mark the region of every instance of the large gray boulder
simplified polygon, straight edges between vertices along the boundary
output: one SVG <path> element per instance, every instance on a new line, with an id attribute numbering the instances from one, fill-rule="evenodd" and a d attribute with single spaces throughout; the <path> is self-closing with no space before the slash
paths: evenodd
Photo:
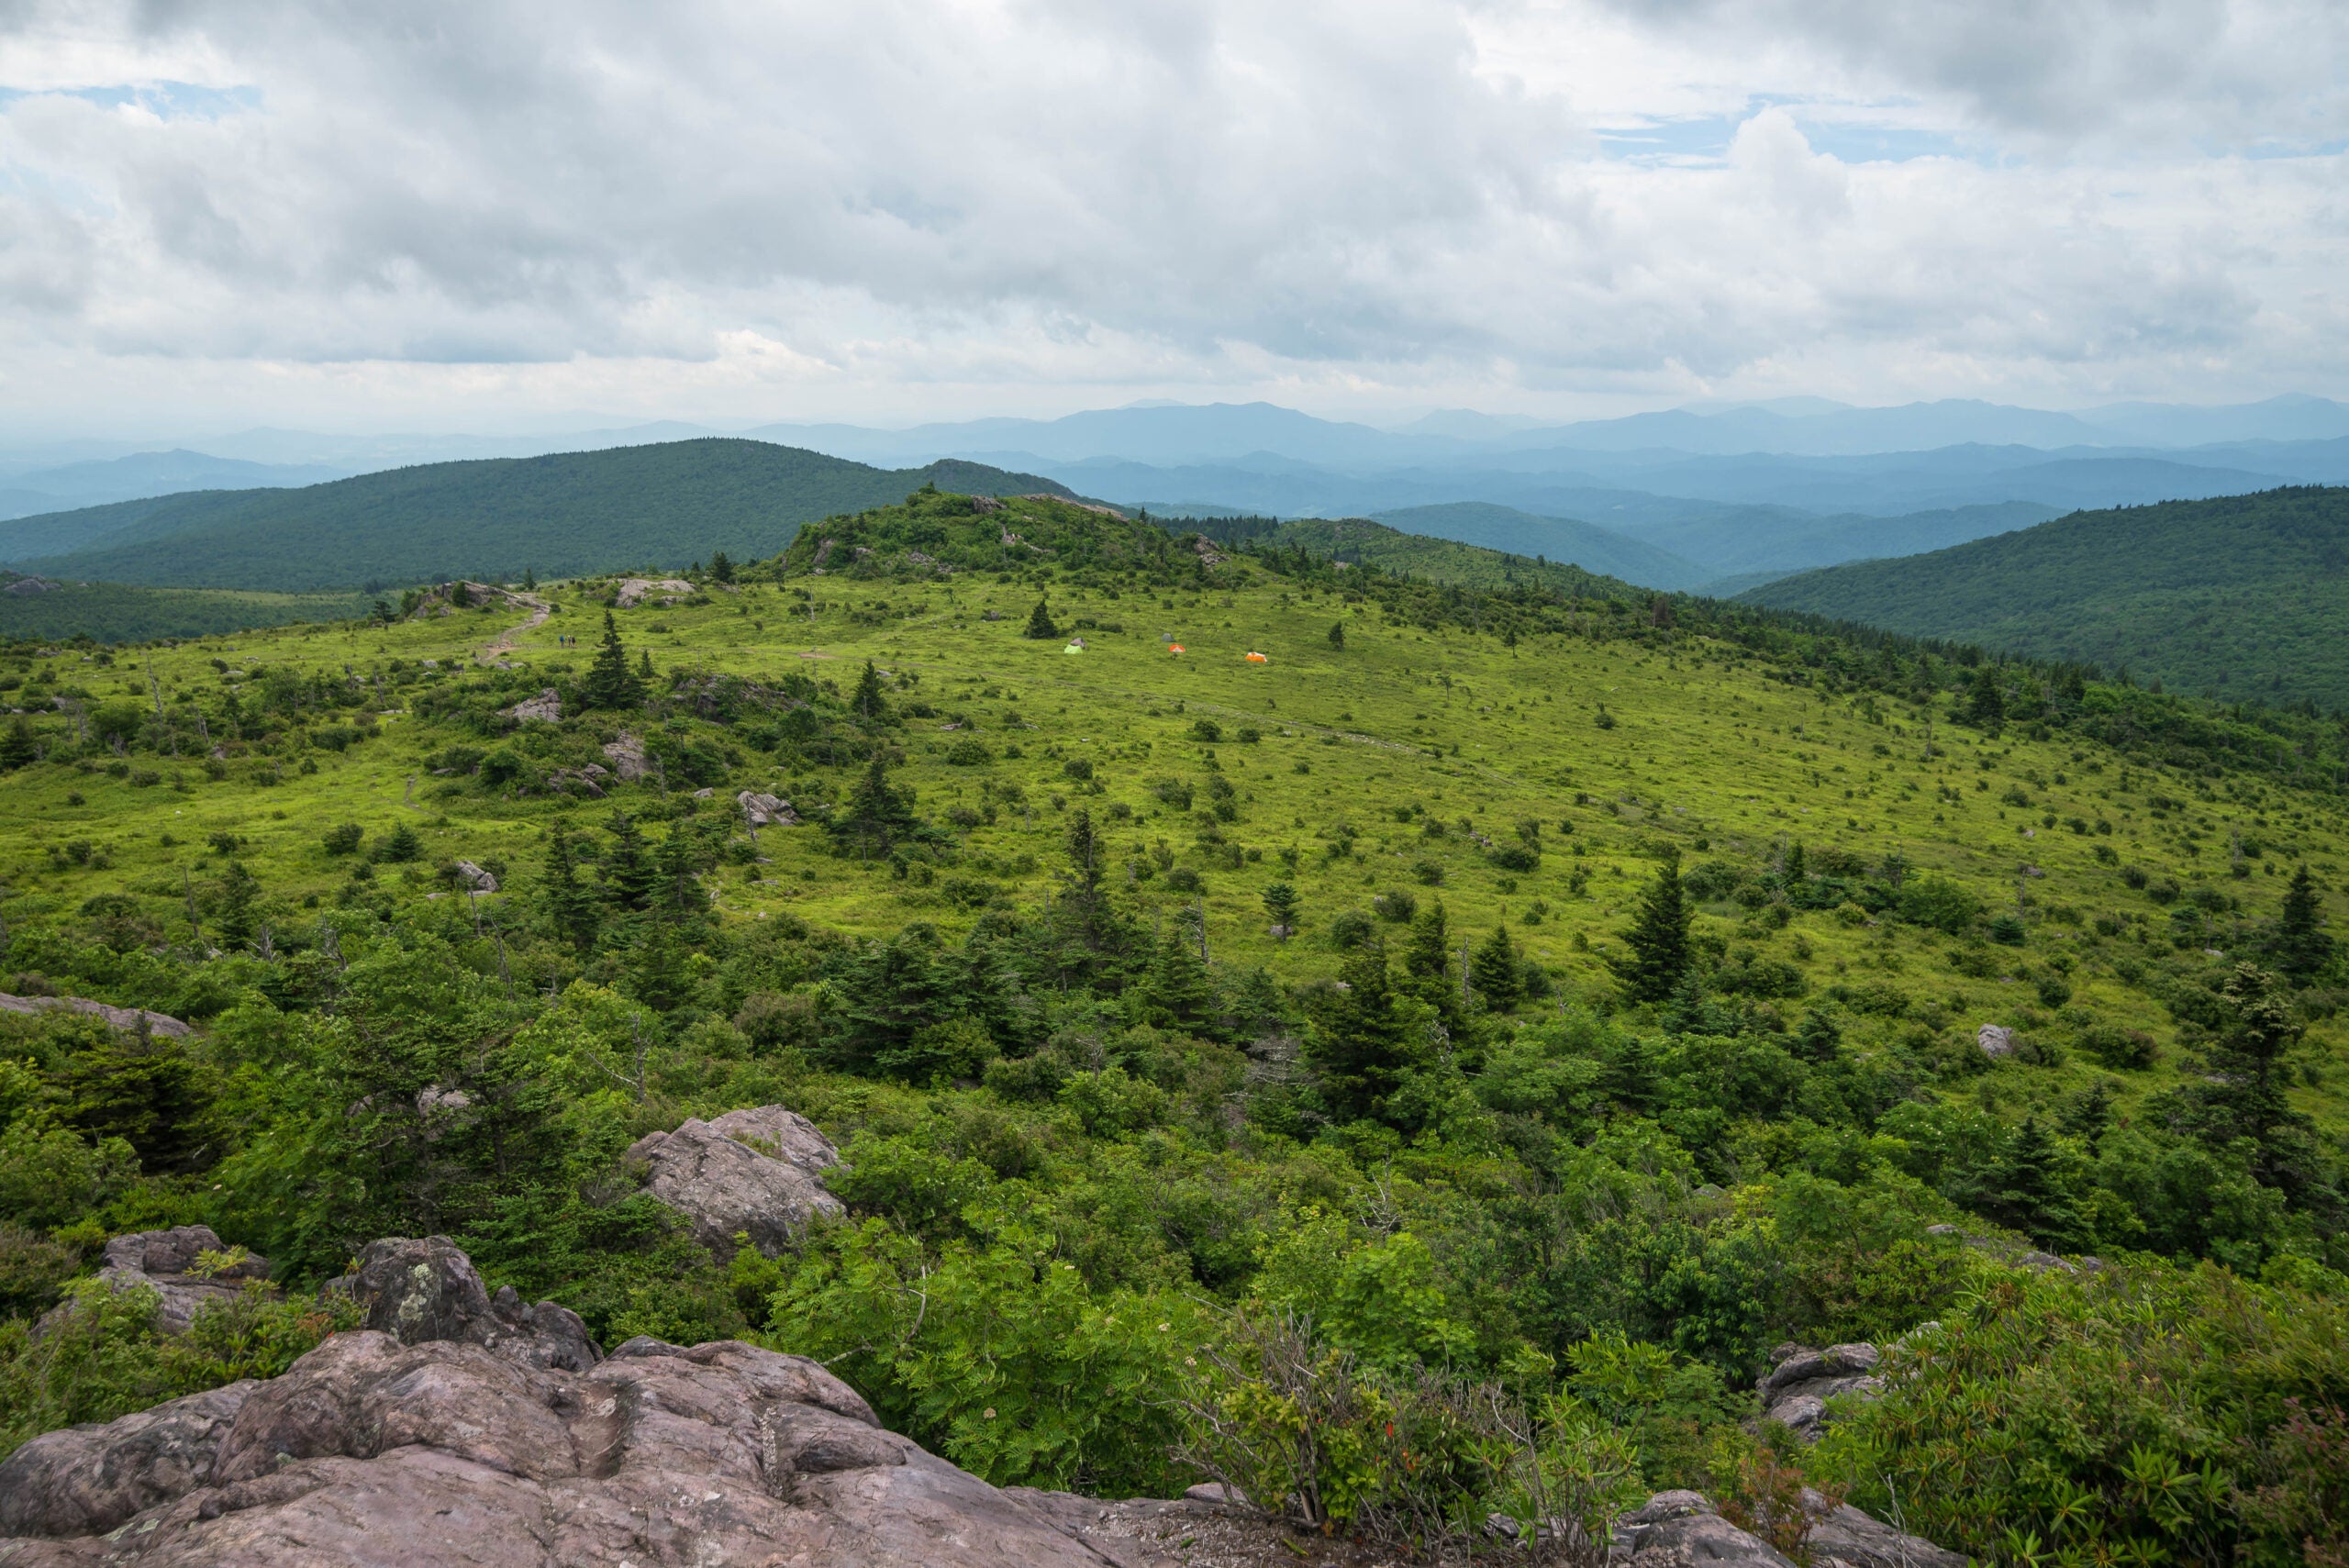
<path id="1" fill-rule="evenodd" d="M 1791 1344 L 1782 1345 L 1773 1353 L 1774 1367 L 1757 1381 L 1766 1418 L 1789 1427 L 1807 1441 L 1817 1441 L 1831 1418 L 1827 1401 L 1846 1394 L 1870 1399 L 1881 1394 L 1884 1385 L 1875 1374 L 1881 1354 L 1874 1344 L 1858 1342 L 1832 1345 L 1822 1351 Z"/>
<path id="2" fill-rule="evenodd" d="M 365 1327 L 412 1346 L 434 1340 L 472 1344 L 517 1363 L 536 1368 L 584 1372 L 596 1364 L 601 1356 L 578 1315 L 550 1301 L 527 1307 L 509 1284 L 491 1296 L 467 1255 L 445 1237 L 388 1238 L 371 1242 L 362 1252 L 357 1271 L 340 1283 L 365 1312 Z"/>
<path id="3" fill-rule="evenodd" d="M 1788 1558 L 1762 1540 L 1720 1517 L 1712 1503 L 1701 1494 L 1686 1490 L 1657 1493 L 1642 1507 L 1616 1521 L 1609 1557 L 1612 1568 L 1698 1568 L 1705 1564 L 1731 1564 L 1737 1568 L 1795 1568 Z M 1815 1490 L 1804 1489 L 1799 1501 L 1810 1523 L 1801 1544 L 1812 1568 L 1966 1568 L 1970 1559 L 1887 1525 L 1850 1505 L 1834 1505 Z"/>
<path id="4" fill-rule="evenodd" d="M 812 1218 L 844 1214 L 844 1206 L 822 1185 L 822 1173 L 840 1162 L 836 1147 L 807 1119 L 778 1105 L 734 1110 L 708 1121 L 690 1119 L 672 1132 L 649 1134 L 630 1147 L 627 1157 L 646 1166 L 651 1195 L 691 1219 L 694 1235 L 721 1261 L 732 1257 L 741 1234 L 770 1258 L 797 1245 Z"/>
<path id="5" fill-rule="evenodd" d="M 0 1497 L 12 1500 L 0 1560 L 11 1568 L 150 1563 L 183 1568 L 651 1568 L 654 1564 L 824 1564 L 830 1568 L 1100 1568 L 1112 1559 L 996 1489 L 880 1427 L 860 1396 L 815 1362 L 728 1340 L 686 1349 L 634 1340 L 585 1373 L 532 1366 L 470 1342 L 438 1340 L 409 1345 L 382 1332 L 337 1334 L 270 1383 L 239 1385 L 107 1425 L 39 1437 L 0 1466 Z M 157 1430 L 173 1424 L 189 1435 L 161 1443 Z"/>

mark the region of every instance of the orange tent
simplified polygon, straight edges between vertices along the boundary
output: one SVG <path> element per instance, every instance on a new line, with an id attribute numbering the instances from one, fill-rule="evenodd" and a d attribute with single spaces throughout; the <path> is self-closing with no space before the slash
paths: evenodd
<path id="1" fill-rule="evenodd" d="M 1269 663 L 1268 656 L 1257 651 L 1249 651 L 1243 656 L 1246 662 L 1257 663 Z"/>
<path id="2" fill-rule="evenodd" d="M 1178 655 L 1186 651 L 1184 646 L 1178 643 L 1174 643 L 1168 646 L 1168 652 Z"/>

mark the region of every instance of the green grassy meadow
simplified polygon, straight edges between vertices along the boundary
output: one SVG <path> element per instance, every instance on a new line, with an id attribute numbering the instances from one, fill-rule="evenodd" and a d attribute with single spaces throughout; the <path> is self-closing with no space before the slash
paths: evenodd
<path id="1" fill-rule="evenodd" d="M 1233 562 L 1213 589 L 1176 595 L 1067 586 L 1049 590 L 1052 614 L 1087 642 L 1082 654 L 1021 635 L 1039 588 L 973 575 L 913 584 L 809 578 L 711 592 L 702 604 L 618 611 L 622 637 L 664 676 L 683 668 L 771 681 L 795 672 L 849 689 L 868 660 L 938 717 L 907 718 L 898 743 L 923 816 L 994 806 L 960 834 L 966 866 L 924 883 L 839 856 L 813 825 L 761 833 L 761 863 L 722 866 L 704 878 L 727 919 L 757 920 L 781 911 L 858 937 L 926 921 L 956 934 L 976 917 L 945 887 L 959 873 L 1026 906 L 1053 895 L 1070 811 L 1085 807 L 1106 832 L 1122 889 L 1160 920 L 1198 899 L 1211 961 L 1300 983 L 1334 972 L 1333 922 L 1390 893 L 1442 902 L 1472 941 L 1503 922 L 1571 996 L 1606 997 L 1605 958 L 1662 851 L 1758 869 L 1795 843 L 1955 881 L 1992 913 L 2020 908 L 2032 935 L 1977 976 L 1952 967 L 1963 942 L 1913 926 L 1812 910 L 1779 929 L 1723 899 L 1706 905 L 1696 928 L 1740 955 L 1796 964 L 1811 987 L 1804 1003 L 1862 997 L 1854 1040 L 1933 1037 L 1956 1051 L 1987 1022 L 2063 1041 L 2091 1020 L 2167 1036 L 2171 1019 L 2143 984 L 2150 970 L 2226 966 L 2232 956 L 2172 947 L 2168 911 L 2122 881 L 2124 866 L 2239 901 L 2212 929 L 2271 914 L 2296 862 L 2336 879 L 2345 834 L 2338 802 L 2251 780 L 2205 794 L 2088 744 L 1988 737 L 1942 720 L 1928 740 L 1918 710 L 1793 688 L 1746 651 L 1695 636 L 1664 646 L 1423 630 Z M 167 925 L 216 862 L 214 834 L 244 840 L 235 854 L 284 906 L 333 897 L 350 867 L 321 846 L 325 828 L 350 821 L 376 840 L 405 821 L 424 836 L 425 859 L 389 876 L 407 898 L 431 894 L 430 865 L 462 857 L 503 869 L 519 896 L 557 818 L 595 826 L 612 807 L 569 798 L 515 799 L 429 766 L 451 737 L 397 708 L 349 749 L 236 758 L 208 777 L 193 736 L 183 758 L 143 758 L 120 780 L 95 765 L 28 767 L 7 779 L 0 842 L 11 919 L 66 915 L 99 893 L 128 894 Z M 508 683 L 564 680 L 584 667 L 602 608 L 587 592 L 558 585 L 542 627 L 507 606 L 378 627 L 345 623 L 38 662 L 94 703 L 148 703 L 150 665 L 166 699 L 250 685 L 269 670 L 397 680 L 414 694 L 472 679 L 490 642 L 510 636 Z M 736 789 L 836 797 L 841 785 L 735 746 L 713 799 L 638 784 L 612 805 L 724 813 Z M 2174 1081 L 2173 1066 L 2109 1074 L 2074 1052 L 2058 1069 L 2003 1063 L 1978 1081 L 1985 1103 L 2023 1106 L 2093 1077 L 2110 1078 L 2124 1104 Z M 1239 817 L 1202 843 L 1195 818 L 1152 792 L 1163 778 L 1200 786 L 1217 771 L 1237 786 Z M 1520 822 L 1539 824 L 1539 870 L 1501 870 L 1472 835 L 1513 843 Z M 1305 911 L 1297 937 L 1274 940 L 1260 895 L 1276 880 L 1295 885 Z M 2293 1092 L 2329 1128 L 2344 1125 L 2342 1086 L 2329 1074 Z M 2315 1056 L 2338 1062 L 2342 1023 L 2314 1026 Z M 950 763 L 952 742 L 974 738 L 992 760 Z M 606 740 L 629 725 L 600 716 L 570 723 Z M 1162 865 L 1195 872 L 1203 892 L 1176 892 Z M 2055 975 L 2072 996 L 2047 1006 L 2036 981 Z M 58 858 L 77 840 L 104 869 Z M 2249 875 L 2230 875 L 2239 835 Z"/>

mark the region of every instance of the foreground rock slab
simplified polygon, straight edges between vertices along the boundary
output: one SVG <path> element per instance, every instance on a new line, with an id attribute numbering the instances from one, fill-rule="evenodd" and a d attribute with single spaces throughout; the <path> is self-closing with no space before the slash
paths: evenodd
<path id="1" fill-rule="evenodd" d="M 114 1422 L 37 1438 L 0 1467 L 6 1568 L 141 1562 L 182 1568 L 644 1568 L 724 1563 L 940 1568 L 1019 1563 L 1042 1568 L 1098 1568 L 1110 1559 L 976 1478 L 880 1428 L 863 1399 L 815 1362 L 728 1340 L 687 1349 L 633 1340 L 585 1373 L 534 1367 L 477 1344 L 442 1340 L 407 1346 L 385 1332 L 337 1334 L 270 1383 L 237 1385 Z"/>

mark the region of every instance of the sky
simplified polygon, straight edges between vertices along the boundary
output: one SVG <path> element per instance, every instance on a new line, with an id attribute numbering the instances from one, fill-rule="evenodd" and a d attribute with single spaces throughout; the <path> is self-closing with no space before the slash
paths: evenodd
<path id="1" fill-rule="evenodd" d="M 612 419 L 913 421 L 1253 397 L 1374 422 L 1448 406 L 1565 418 L 1710 400 L 1814 395 L 1868 405 L 1960 396 L 2063 408 L 2125 399 L 2221 402 L 2349 388 L 2349 6 L 2333 0 L 0 0 L 0 438 L 233 428 L 509 430 Z"/>

